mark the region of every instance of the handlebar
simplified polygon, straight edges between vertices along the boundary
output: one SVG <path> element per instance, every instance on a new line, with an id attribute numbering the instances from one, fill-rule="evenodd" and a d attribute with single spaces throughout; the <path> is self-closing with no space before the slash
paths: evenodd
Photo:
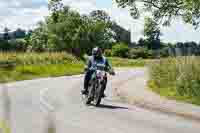
<path id="1" fill-rule="evenodd" d="M 109 71 L 104 70 L 110 74 L 110 75 L 115 76 L 116 74 L 114 70 L 107 70 Z M 86 68 L 84 69 L 85 73 L 87 71 L 96 71 L 98 69 L 92 68 Z"/>

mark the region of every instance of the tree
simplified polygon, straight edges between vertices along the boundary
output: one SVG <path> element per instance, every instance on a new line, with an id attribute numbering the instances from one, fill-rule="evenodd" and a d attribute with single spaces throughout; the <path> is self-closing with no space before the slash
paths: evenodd
<path id="1" fill-rule="evenodd" d="M 111 20 L 111 18 L 105 11 L 101 10 L 95 10 L 93 11 L 89 14 L 89 18 L 90 16 L 92 20 L 94 25 L 98 26 L 96 27 L 101 27 L 101 31 L 100 28 L 97 33 L 101 33 L 101 35 L 99 34 L 98 36 L 102 38 L 100 39 L 99 37 L 99 40 L 102 40 L 96 44 L 99 45 L 101 45 L 103 49 L 104 48 L 112 48 L 111 43 L 113 43 L 115 39 L 114 40 L 115 34 L 112 28 L 114 23 Z"/>
<path id="2" fill-rule="evenodd" d="M 40 22 L 39 21 L 38 26 L 33 32 L 31 35 L 30 40 L 30 44 L 32 45 L 29 45 L 29 50 L 40 52 L 42 52 L 48 50 L 48 48 L 49 48 L 47 43 L 48 41 L 48 32 L 46 23 Z"/>
<path id="3" fill-rule="evenodd" d="M 97 14 L 93 12 L 92 15 L 82 15 L 78 12 L 74 10 L 70 9 L 70 7 L 66 6 L 59 6 L 57 5 L 62 5 L 60 0 L 52 0 L 49 4 L 49 9 L 50 9 L 52 13 L 46 18 L 45 22 L 40 24 L 33 32 L 31 36 L 30 42 L 33 50 L 40 51 L 48 50 L 55 51 L 66 51 L 79 57 L 83 56 L 85 53 L 89 53 L 93 47 L 98 46 L 102 47 L 103 48 L 111 48 L 110 44 L 112 44 L 112 35 L 110 31 L 109 25 L 104 21 L 101 19 L 97 19 L 98 17 L 97 18 L 99 11 Z M 104 18 L 108 18 L 109 16 L 105 17 L 107 13 L 102 13 L 102 16 L 105 15 Z"/>
<path id="4" fill-rule="evenodd" d="M 148 41 L 142 38 L 140 38 L 137 44 L 139 47 L 146 47 L 147 49 L 148 45 Z"/>
<path id="5" fill-rule="evenodd" d="M 81 48 L 88 43 L 84 44 L 83 45 L 84 40 L 85 40 L 83 35 L 85 35 L 86 31 L 87 23 L 84 23 L 84 22 L 81 16 L 78 12 L 72 10 L 67 7 L 65 9 L 65 7 L 59 11 L 58 23 L 56 23 L 56 27 L 54 23 L 48 23 L 48 46 L 49 46 L 55 50 L 62 51 L 66 51 L 74 54 L 78 56 L 81 56 L 84 52 L 86 50 Z M 52 19 L 47 19 L 50 20 Z"/>
<path id="6" fill-rule="evenodd" d="M 127 30 L 124 28 L 118 25 L 117 23 L 113 22 L 112 27 L 111 28 L 115 35 L 114 36 L 115 41 L 118 43 L 123 42 L 127 44 L 130 44 L 131 42 L 131 32 L 128 30 Z"/>
<path id="7" fill-rule="evenodd" d="M 112 23 L 111 20 L 110 16 L 104 11 L 102 10 L 96 10 L 92 11 L 89 15 L 91 17 L 95 20 L 105 22 L 103 23 L 111 24 Z"/>
<path id="8" fill-rule="evenodd" d="M 9 34 L 10 28 L 9 30 L 6 26 L 4 29 L 3 38 L 5 40 L 9 40 L 10 38 Z"/>
<path id="9" fill-rule="evenodd" d="M 144 36 L 148 38 L 147 39 L 149 42 L 148 48 L 151 49 L 156 49 L 160 48 L 161 44 L 160 43 L 160 37 L 161 33 L 160 28 L 158 23 L 151 18 L 148 17 L 146 18 L 145 19 L 144 32 Z"/>
<path id="10" fill-rule="evenodd" d="M 31 41 L 30 43 L 31 40 L 31 36 L 33 32 L 32 30 L 28 30 L 24 39 L 26 44 L 26 46 L 30 45 Z"/>
<path id="11" fill-rule="evenodd" d="M 26 31 L 20 28 L 17 29 L 17 30 L 13 32 L 14 36 L 14 38 L 24 38 L 26 35 Z"/>
<path id="12" fill-rule="evenodd" d="M 48 9 L 49 7 L 49 9 L 52 13 L 52 18 L 54 23 L 57 23 L 58 21 L 59 16 L 59 12 L 63 7 L 62 0 L 49 0 Z"/>
<path id="13" fill-rule="evenodd" d="M 173 17 L 180 17 L 187 23 L 193 24 L 196 28 L 199 26 L 200 22 L 200 1 L 198 0 L 115 0 L 118 4 L 121 7 L 126 8 L 124 7 L 129 7 L 130 9 L 131 15 L 136 18 L 138 18 L 139 17 L 141 12 L 145 11 L 146 12 L 151 12 L 154 17 L 154 19 L 165 25 L 169 25 L 171 20 L 175 18 Z M 138 8 L 142 7 L 137 3 L 142 3 L 144 6 L 144 8 L 140 9 Z"/>
<path id="14" fill-rule="evenodd" d="M 129 50 L 128 45 L 127 45 L 123 43 L 119 43 L 119 44 L 114 45 L 112 49 L 112 55 L 115 56 L 119 57 L 126 58 L 129 56 Z"/>
<path id="15" fill-rule="evenodd" d="M 159 40 L 160 38 L 161 33 L 160 28 L 157 22 L 152 19 L 148 17 L 149 18 L 145 18 L 144 32 L 144 36 L 145 36 L 150 40 Z"/>

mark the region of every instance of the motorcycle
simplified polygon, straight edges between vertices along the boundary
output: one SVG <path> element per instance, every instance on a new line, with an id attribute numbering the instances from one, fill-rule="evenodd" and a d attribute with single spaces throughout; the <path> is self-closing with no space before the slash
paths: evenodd
<path id="1" fill-rule="evenodd" d="M 88 93 L 89 94 L 85 95 L 85 104 L 91 104 L 91 102 L 93 102 L 95 106 L 99 106 L 103 97 L 104 91 L 106 88 L 107 76 L 107 72 L 105 68 L 106 68 L 105 65 L 100 64 L 96 64 L 94 68 L 91 70 L 95 72 L 93 74 L 90 81 L 89 82 Z M 108 72 L 112 75 L 116 74 L 113 72 L 115 71 L 113 71 Z"/>

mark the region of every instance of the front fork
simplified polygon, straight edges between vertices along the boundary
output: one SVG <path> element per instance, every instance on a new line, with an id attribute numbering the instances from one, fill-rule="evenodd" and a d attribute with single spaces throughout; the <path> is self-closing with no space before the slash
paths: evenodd
<path id="1" fill-rule="evenodd" d="M 91 94 L 92 94 L 91 97 L 93 100 L 94 98 L 99 96 L 100 93 L 101 97 L 103 97 L 104 92 L 106 88 L 107 82 L 107 75 L 106 77 L 105 75 L 104 80 L 100 81 L 95 77 L 93 77 L 93 82 L 92 80 L 93 84 L 93 89 L 90 91 L 92 91 Z"/>

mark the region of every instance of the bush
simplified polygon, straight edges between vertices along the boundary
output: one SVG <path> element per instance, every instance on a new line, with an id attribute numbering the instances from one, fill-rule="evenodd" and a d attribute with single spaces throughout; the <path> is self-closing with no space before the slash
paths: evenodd
<path id="1" fill-rule="evenodd" d="M 166 47 L 162 49 L 161 48 L 160 55 L 162 57 L 168 57 L 169 56 L 168 49 L 170 48 Z"/>
<path id="2" fill-rule="evenodd" d="M 31 65 L 38 64 L 36 65 L 47 64 L 56 64 L 73 63 L 80 63 L 80 61 L 75 57 L 70 54 L 63 52 L 58 52 L 48 53 L 50 52 L 42 53 L 23 53 L 7 52 L 4 52 L 0 53 L 0 62 L 6 62 L 11 60 L 12 62 L 15 61 L 15 64 L 18 65 Z"/>
<path id="3" fill-rule="evenodd" d="M 110 57 L 112 56 L 112 50 L 108 49 L 107 48 L 104 52 L 105 56 Z"/>
<path id="4" fill-rule="evenodd" d="M 115 67 L 143 67 L 147 64 L 149 64 L 147 63 L 151 60 L 136 59 L 138 60 L 128 59 L 121 58 L 115 57 L 109 57 L 108 59 L 110 60 L 111 64 Z"/>
<path id="5" fill-rule="evenodd" d="M 125 58 L 127 58 L 129 53 L 129 50 L 128 45 L 121 43 L 114 45 L 112 49 L 112 56 L 120 57 Z"/>
<path id="6" fill-rule="evenodd" d="M 138 48 L 136 49 L 131 49 L 129 52 L 129 58 L 135 59 L 140 58 L 150 58 L 151 56 L 151 51 L 149 51 L 145 48 Z"/>
<path id="7" fill-rule="evenodd" d="M 27 45 L 25 40 L 21 39 L 15 39 L 17 40 L 13 40 L 9 41 L 10 45 L 11 45 L 12 51 L 18 51 L 25 52 L 27 49 Z"/>
<path id="8" fill-rule="evenodd" d="M 17 40 L 11 40 L 7 41 L 3 40 L 0 40 L 0 50 L 5 51 L 26 51 L 27 48 L 26 41 L 22 39 L 15 39 Z"/>

